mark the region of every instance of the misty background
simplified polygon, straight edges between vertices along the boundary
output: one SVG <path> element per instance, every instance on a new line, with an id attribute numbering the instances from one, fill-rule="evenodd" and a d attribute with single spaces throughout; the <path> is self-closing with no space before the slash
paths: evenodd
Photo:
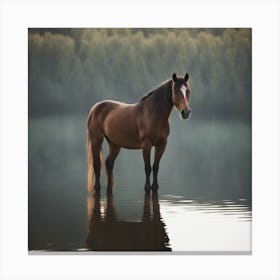
<path id="1" fill-rule="evenodd" d="M 40 28 L 29 28 L 28 33 L 28 194 L 29 216 L 29 248 L 41 248 L 42 236 L 49 240 L 73 240 L 75 235 L 82 242 L 81 229 L 86 223 L 85 207 L 87 170 L 86 139 L 86 126 L 87 116 L 92 106 L 97 102 L 107 99 L 117 100 L 128 103 L 136 103 L 147 92 L 162 82 L 171 78 L 173 71 L 182 76 L 188 71 L 190 77 L 189 83 L 192 90 L 190 100 L 192 115 L 189 121 L 180 120 L 177 110 L 173 109 L 170 120 L 171 126 L 167 147 L 160 164 L 159 177 L 160 195 L 180 195 L 186 198 L 212 203 L 223 200 L 243 201 L 247 206 L 251 206 L 251 112 L 252 90 L 251 77 L 252 73 L 251 30 L 246 28 L 152 29 L 122 29 Z M 131 203 L 128 210 L 118 203 L 119 216 L 140 216 L 142 206 L 131 202 L 138 199 L 143 199 L 145 175 L 141 150 L 122 150 L 116 161 L 114 171 L 116 184 L 115 199 L 126 197 Z M 105 189 L 104 171 L 101 180 L 103 193 Z M 107 146 L 104 140 L 103 149 L 106 157 Z M 63 228 L 58 229 L 63 223 Z"/>
<path id="2" fill-rule="evenodd" d="M 173 72 L 184 75 L 186 71 L 190 73 L 190 82 L 193 89 L 192 106 L 198 118 L 239 119 L 250 122 L 251 114 L 251 29 L 29 29 L 28 42 L 28 71 L 29 101 L 29 117 L 67 114 L 85 114 L 95 102 L 105 99 L 115 99 L 127 102 L 136 102 L 146 92 L 163 81 L 170 78 Z"/>

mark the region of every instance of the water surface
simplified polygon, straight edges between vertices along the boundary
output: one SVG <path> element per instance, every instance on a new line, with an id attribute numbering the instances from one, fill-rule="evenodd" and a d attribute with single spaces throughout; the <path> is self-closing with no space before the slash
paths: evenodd
<path id="1" fill-rule="evenodd" d="M 145 177 L 141 150 L 122 150 L 115 163 L 115 176 L 116 184 L 113 195 L 106 196 L 105 177 L 101 178 L 102 186 L 101 195 L 88 196 L 86 185 L 87 164 L 86 159 L 86 138 L 85 117 L 62 117 L 29 119 L 29 152 L 28 215 L 28 249 L 33 252 L 50 251 L 93 251 L 97 252 L 120 251 L 161 251 L 189 253 L 235 253 L 247 253 L 251 251 L 251 129 L 249 125 L 237 122 L 199 121 L 194 119 L 186 122 L 178 120 L 176 116 L 172 115 L 171 128 L 168 144 L 160 165 L 159 176 L 160 189 L 157 196 L 146 196 L 143 189 Z M 104 144 L 104 153 L 108 149 Z"/>

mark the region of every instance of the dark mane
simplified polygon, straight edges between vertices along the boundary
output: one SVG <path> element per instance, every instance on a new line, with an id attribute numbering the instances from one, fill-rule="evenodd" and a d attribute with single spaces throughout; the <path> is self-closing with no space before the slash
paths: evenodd
<path id="1" fill-rule="evenodd" d="M 167 80 L 163 82 L 159 85 L 150 91 L 138 101 L 140 102 L 146 99 L 151 96 L 151 95 L 155 93 L 161 88 L 168 85 L 171 81 L 171 79 Z"/>

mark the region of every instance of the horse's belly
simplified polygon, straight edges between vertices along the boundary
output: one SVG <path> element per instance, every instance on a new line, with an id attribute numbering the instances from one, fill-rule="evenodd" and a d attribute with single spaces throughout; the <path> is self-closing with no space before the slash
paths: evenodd
<path id="1" fill-rule="evenodd" d="M 107 138 L 117 146 L 129 149 L 140 149 L 141 147 L 140 142 L 137 137 L 132 134 L 129 130 L 123 130 L 115 131 L 115 129 L 109 129 L 106 131 L 105 129 L 105 134 Z"/>
<path id="2" fill-rule="evenodd" d="M 117 112 L 107 117 L 104 128 L 106 137 L 117 146 L 129 149 L 140 149 L 141 145 L 139 140 L 138 131 L 136 124 L 132 115 L 131 115 L 129 111 L 124 114 L 123 112 L 119 113 Z"/>
<path id="3" fill-rule="evenodd" d="M 139 143 L 136 141 L 132 141 L 129 139 L 120 139 L 117 137 L 108 135 L 107 138 L 116 145 L 123 148 L 130 149 L 140 149 L 141 147 L 140 143 Z"/>

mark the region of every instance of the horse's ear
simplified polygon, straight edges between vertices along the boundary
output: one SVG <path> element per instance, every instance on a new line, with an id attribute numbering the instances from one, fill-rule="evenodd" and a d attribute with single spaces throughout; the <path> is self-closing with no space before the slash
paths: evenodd
<path id="1" fill-rule="evenodd" d="M 189 75 L 190 74 L 186 73 L 184 78 L 186 82 L 187 80 L 188 82 L 189 76 Z"/>
<path id="2" fill-rule="evenodd" d="M 177 80 L 177 78 L 176 73 L 173 73 L 172 78 L 175 83 Z"/>

